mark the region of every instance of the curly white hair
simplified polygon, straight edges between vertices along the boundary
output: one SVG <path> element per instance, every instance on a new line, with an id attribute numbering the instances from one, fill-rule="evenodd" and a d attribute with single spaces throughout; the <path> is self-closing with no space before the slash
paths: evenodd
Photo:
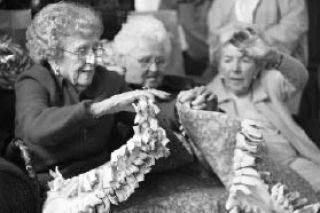
<path id="1" fill-rule="evenodd" d="M 142 43 L 148 40 L 160 44 L 164 48 L 165 52 L 169 56 L 171 52 L 171 42 L 169 33 L 162 22 L 153 16 L 149 15 L 138 15 L 130 17 L 127 23 L 123 24 L 122 28 L 119 33 L 115 37 L 113 43 L 115 52 L 120 55 L 125 55 L 129 53 L 134 49 L 138 47 Z"/>
<path id="2" fill-rule="evenodd" d="M 71 35 L 78 34 L 84 37 L 88 37 L 95 36 L 100 37 L 103 31 L 103 25 L 100 17 L 92 8 L 77 3 L 65 2 L 61 1 L 61 2 L 50 4 L 37 13 L 27 31 L 27 46 L 30 56 L 35 62 L 40 63 L 49 59 L 57 59 L 62 57 L 61 51 L 59 51 L 61 47 L 61 43 L 64 38 Z"/>

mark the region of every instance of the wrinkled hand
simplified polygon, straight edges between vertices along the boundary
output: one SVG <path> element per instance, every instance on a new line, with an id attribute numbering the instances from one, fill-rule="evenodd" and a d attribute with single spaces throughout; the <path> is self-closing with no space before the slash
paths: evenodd
<path id="1" fill-rule="evenodd" d="M 72 213 L 77 212 L 90 213 L 94 213 L 98 212 L 95 210 L 99 210 L 101 209 L 106 210 L 103 212 L 109 212 L 110 210 L 110 203 L 107 203 L 107 205 L 100 199 L 95 195 L 92 193 L 90 194 L 86 194 L 80 195 L 75 198 L 58 197 L 53 197 L 47 198 L 43 208 L 42 213 Z"/>
<path id="2" fill-rule="evenodd" d="M 266 42 L 259 37 L 257 36 L 252 36 L 252 37 L 248 43 L 249 43 L 248 46 L 244 48 L 247 55 L 253 58 L 258 59 L 264 59 L 269 53 L 272 49 Z"/>
<path id="3" fill-rule="evenodd" d="M 215 106 L 214 107 L 212 103 L 216 97 L 217 96 L 210 91 L 204 86 L 199 86 L 201 87 L 196 87 L 192 89 L 180 92 L 177 98 L 177 101 L 181 104 L 186 104 L 192 108 L 192 109 L 199 110 L 214 110 Z"/>
<path id="4" fill-rule="evenodd" d="M 277 50 L 272 47 L 265 41 L 261 38 L 257 36 L 253 36 L 249 43 L 251 43 L 246 47 L 245 47 L 243 51 L 244 51 L 246 55 L 260 61 L 264 62 L 265 69 L 269 69 L 273 67 L 278 64 L 280 59 L 281 55 Z"/>
<path id="5" fill-rule="evenodd" d="M 315 213 L 319 211 L 320 209 L 320 205 L 319 203 L 315 203 L 307 205 L 308 201 L 306 198 L 302 198 L 298 192 L 292 192 L 288 191 L 288 189 L 285 185 L 278 183 L 272 187 L 271 192 L 272 203 L 274 212 L 285 213 Z"/>
<path id="6" fill-rule="evenodd" d="M 141 99 L 150 99 L 154 101 L 156 97 L 160 99 L 164 99 L 168 98 L 170 94 L 159 90 L 153 89 L 150 89 L 146 90 L 136 90 L 123 93 L 115 95 L 111 97 L 100 102 L 95 103 L 91 104 L 89 111 L 90 111 L 93 116 L 98 117 L 103 115 L 108 114 L 116 113 L 122 111 L 134 111 L 132 104 Z"/>

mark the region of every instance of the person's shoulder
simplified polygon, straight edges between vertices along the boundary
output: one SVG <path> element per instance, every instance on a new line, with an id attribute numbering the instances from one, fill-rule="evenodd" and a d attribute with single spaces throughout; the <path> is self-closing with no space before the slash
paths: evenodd
<path id="1" fill-rule="evenodd" d="M 45 67 L 41 65 L 37 64 L 33 64 L 31 67 L 20 75 L 17 80 L 18 82 L 22 80 L 27 78 L 31 78 L 39 81 L 40 82 L 46 83 L 52 79 L 48 76 L 51 76 L 50 71 Z"/>
<path id="2" fill-rule="evenodd" d="M 47 68 L 44 66 L 38 64 L 34 64 L 27 70 L 22 73 L 17 79 L 15 83 L 15 90 L 19 89 L 19 93 L 20 92 L 26 93 L 25 89 L 28 88 L 28 89 L 32 88 L 36 85 L 41 87 L 42 88 L 46 88 L 46 90 L 51 91 L 56 88 L 57 85 L 56 78 L 52 72 Z M 18 88 L 23 88 L 22 90 Z"/>
<path id="3" fill-rule="evenodd" d="M 125 86 L 123 85 L 126 85 L 124 78 L 116 72 L 107 70 L 103 67 L 99 66 L 97 66 L 95 72 L 96 72 L 95 75 L 93 82 L 95 84 L 104 85 L 104 87 L 116 89 L 114 88 L 121 88 Z"/>

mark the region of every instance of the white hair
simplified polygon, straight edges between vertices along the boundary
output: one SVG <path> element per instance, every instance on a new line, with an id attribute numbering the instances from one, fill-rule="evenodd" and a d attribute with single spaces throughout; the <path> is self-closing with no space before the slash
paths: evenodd
<path id="1" fill-rule="evenodd" d="M 136 16 L 130 17 L 127 23 L 123 24 L 122 28 L 116 36 L 115 36 L 113 44 L 114 49 L 118 55 L 126 55 L 139 46 L 140 43 L 146 42 L 148 40 L 160 44 L 164 49 L 166 54 L 169 56 L 171 52 L 171 46 L 170 35 L 161 21 L 150 15 L 147 16 L 145 15 Z"/>

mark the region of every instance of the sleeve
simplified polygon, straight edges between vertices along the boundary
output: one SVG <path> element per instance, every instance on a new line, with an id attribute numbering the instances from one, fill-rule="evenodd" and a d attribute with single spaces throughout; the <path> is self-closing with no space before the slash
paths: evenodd
<path id="1" fill-rule="evenodd" d="M 120 121 L 122 123 L 128 126 L 133 126 L 134 124 L 135 113 L 131 112 L 119 112 L 116 119 Z M 121 85 L 120 93 L 122 93 L 127 92 L 132 90 L 125 81 L 122 81 L 122 87 Z"/>
<path id="2" fill-rule="evenodd" d="M 305 34 L 308 30 L 308 17 L 307 8 L 305 0 L 278 0 L 278 5 L 281 18 L 278 23 L 274 25 L 265 31 L 266 38 L 276 44 L 283 46 L 291 54 L 292 52 L 297 46 L 303 34 Z"/>
<path id="3" fill-rule="evenodd" d="M 278 68 L 281 73 L 290 84 L 294 87 L 296 91 L 302 91 L 306 84 L 308 80 L 308 72 L 303 64 L 296 59 L 289 55 L 285 54 L 283 54 L 283 58 L 281 63 L 279 67 Z"/>
<path id="4" fill-rule="evenodd" d="M 83 128 L 89 123 L 94 121 L 94 118 L 88 113 L 87 107 L 92 101 L 83 101 L 77 104 L 66 106 L 57 107 L 49 106 L 48 100 L 49 92 L 34 78 L 26 76 L 19 79 L 16 84 L 16 136 L 31 142 L 45 144 L 58 143 L 57 135 L 61 137 L 69 134 Z M 51 138 L 57 138 L 54 140 Z"/>
<path id="5" fill-rule="evenodd" d="M 290 98 L 296 93 L 302 91 L 308 79 L 308 72 L 303 64 L 297 60 L 287 54 L 283 54 L 283 58 L 281 63 L 277 70 L 267 70 L 262 72 L 261 77 L 261 81 L 265 88 L 272 94 L 274 94 L 279 98 L 284 101 L 286 101 Z"/>

